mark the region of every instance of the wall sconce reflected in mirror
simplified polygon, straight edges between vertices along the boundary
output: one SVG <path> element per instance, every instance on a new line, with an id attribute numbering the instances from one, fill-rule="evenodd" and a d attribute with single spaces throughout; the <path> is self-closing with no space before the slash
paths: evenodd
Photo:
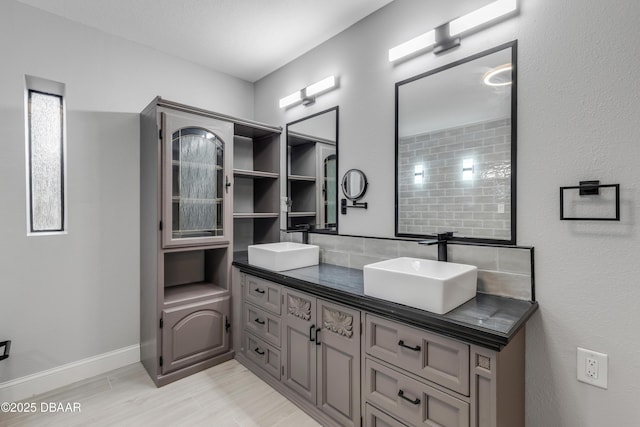
<path id="1" fill-rule="evenodd" d="M 474 163 L 473 159 L 463 159 L 462 174 L 462 175 L 463 180 L 471 180 L 473 179 L 474 167 Z"/>
<path id="2" fill-rule="evenodd" d="M 414 184 L 422 184 L 423 182 L 424 177 L 425 173 L 424 170 L 423 165 L 416 165 L 414 169 Z"/>
<path id="3" fill-rule="evenodd" d="M 410 55 L 418 53 L 429 48 L 433 48 L 434 54 L 439 54 L 460 45 L 461 40 L 460 35 L 470 33 L 474 30 L 478 29 L 488 23 L 507 16 L 517 10 L 517 0 L 498 0 L 449 22 L 443 24 L 425 33 L 395 47 L 389 50 L 389 62 L 394 62 Z"/>
<path id="4" fill-rule="evenodd" d="M 324 93 L 336 87 L 337 85 L 337 81 L 336 77 L 332 75 L 291 94 L 279 100 L 279 108 L 285 108 L 290 107 L 296 104 L 301 103 L 306 106 L 314 103 L 317 95 Z"/>

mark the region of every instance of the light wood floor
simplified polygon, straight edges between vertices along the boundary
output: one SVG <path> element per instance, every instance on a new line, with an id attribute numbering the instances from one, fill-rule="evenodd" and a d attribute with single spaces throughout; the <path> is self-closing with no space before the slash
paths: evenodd
<path id="1" fill-rule="evenodd" d="M 315 421 L 236 361 L 232 360 L 157 389 L 139 362 L 25 401 L 37 403 L 38 414 L 12 414 L 0 413 L 0 426 L 58 426 L 62 427 L 83 426 L 161 426 L 165 427 L 180 426 L 250 427 L 254 426 L 299 427 L 320 426 Z M 41 402 L 69 403 L 80 402 L 82 413 L 40 413 Z"/>

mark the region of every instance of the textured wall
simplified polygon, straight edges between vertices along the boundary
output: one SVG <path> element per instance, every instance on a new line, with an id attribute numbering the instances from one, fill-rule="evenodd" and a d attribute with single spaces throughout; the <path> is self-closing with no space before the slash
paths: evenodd
<path id="1" fill-rule="evenodd" d="M 398 232 L 405 234 L 433 234 L 455 230 L 459 236 L 502 239 L 509 240 L 511 236 L 511 126 L 509 118 L 478 123 L 400 138 L 398 145 Z M 467 171 L 463 171 L 465 160 L 471 160 Z M 416 177 L 416 165 L 424 175 Z"/>
<path id="2" fill-rule="evenodd" d="M 339 229 L 342 234 L 392 237 L 394 228 L 394 83 L 518 38 L 518 126 L 517 214 L 518 244 L 536 246 L 536 296 L 541 308 L 527 326 L 526 383 L 527 427 L 565 427 L 640 426 L 640 375 L 638 327 L 640 323 L 639 249 L 640 191 L 640 128 L 637 124 L 640 107 L 640 51 L 639 2 L 616 0 L 607 3 L 596 0 L 522 0 L 519 15 L 463 39 L 460 47 L 444 55 L 424 54 L 398 64 L 388 64 L 386 50 L 462 13 L 457 7 L 469 7 L 470 3 L 420 0 L 398 0 L 256 84 L 256 118 L 282 124 L 316 110 L 340 104 L 339 176 L 352 167 L 363 168 L 371 184 L 364 200 L 369 202 L 368 210 L 350 210 L 348 215 L 339 215 Z M 559 221 L 559 187 L 591 179 L 621 184 L 621 222 Z M 609 354 L 609 390 L 599 389 L 576 381 L 576 349 L 580 346 Z M 316 106 L 278 110 L 277 99 L 330 73 L 340 76 L 340 88 L 317 98 Z"/>

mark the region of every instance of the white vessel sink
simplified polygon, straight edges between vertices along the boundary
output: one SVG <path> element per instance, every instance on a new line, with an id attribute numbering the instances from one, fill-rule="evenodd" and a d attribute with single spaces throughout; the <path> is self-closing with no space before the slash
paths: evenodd
<path id="1" fill-rule="evenodd" d="M 371 264 L 364 265 L 364 293 L 370 296 L 440 314 L 444 314 L 476 296 L 477 280 L 477 267 L 469 265 L 405 257 L 401 257 Z"/>
<path id="2" fill-rule="evenodd" d="M 314 245 L 305 244 L 290 242 L 279 242 L 275 243 L 252 245 L 248 246 L 248 260 L 249 264 L 275 271 L 281 271 L 316 265 L 319 263 L 319 247 Z"/>

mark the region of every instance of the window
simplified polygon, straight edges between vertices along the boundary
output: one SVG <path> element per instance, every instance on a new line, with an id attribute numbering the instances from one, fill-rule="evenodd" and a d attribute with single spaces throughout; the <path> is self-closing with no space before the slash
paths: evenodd
<path id="1" fill-rule="evenodd" d="M 28 233 L 40 233 L 63 232 L 65 228 L 65 173 L 64 110 L 63 85 L 37 78 L 27 76 L 27 122 L 28 208 Z"/>

